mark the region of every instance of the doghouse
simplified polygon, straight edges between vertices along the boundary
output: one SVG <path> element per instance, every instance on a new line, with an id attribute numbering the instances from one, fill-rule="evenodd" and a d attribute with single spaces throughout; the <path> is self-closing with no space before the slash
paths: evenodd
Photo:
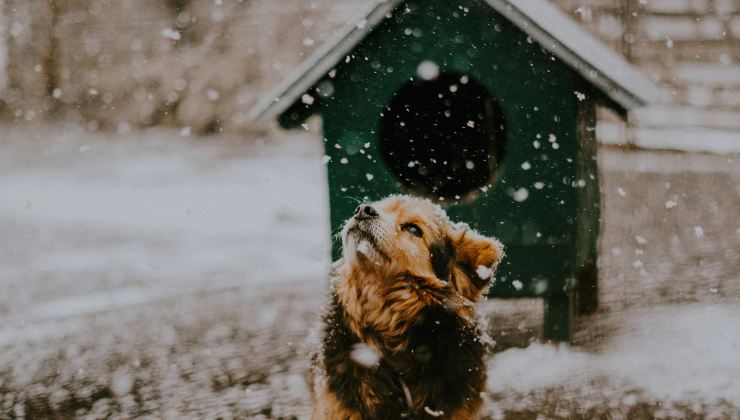
<path id="1" fill-rule="evenodd" d="M 314 113 L 322 116 L 329 183 L 331 226 L 335 233 L 360 200 L 375 200 L 392 193 L 413 193 L 439 202 L 453 219 L 466 221 L 484 234 L 497 236 L 505 245 L 507 252 L 489 296 L 505 298 L 540 297 L 545 301 L 544 335 L 548 339 L 569 341 L 573 314 L 595 311 L 597 302 L 597 244 L 599 233 L 600 203 L 595 134 L 596 105 L 607 106 L 623 116 L 631 109 L 654 101 L 660 92 L 644 75 L 545 0 L 409 0 L 373 1 L 331 41 L 321 47 L 251 111 L 254 118 L 277 118 L 284 128 L 298 127 Z M 340 252 L 335 243 L 334 258 Z"/>

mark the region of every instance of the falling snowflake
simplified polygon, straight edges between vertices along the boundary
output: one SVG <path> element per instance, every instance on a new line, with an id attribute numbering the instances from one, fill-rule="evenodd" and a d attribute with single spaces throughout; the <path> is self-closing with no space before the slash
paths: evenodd
<path id="1" fill-rule="evenodd" d="M 301 101 L 302 103 L 307 105 L 311 105 L 315 102 L 315 98 L 309 94 L 307 93 L 306 93 L 301 96 Z"/>
<path id="2" fill-rule="evenodd" d="M 350 358 L 356 363 L 362 366 L 367 367 L 373 367 L 378 365 L 380 360 L 380 355 L 376 350 L 369 346 L 363 343 L 357 343 L 354 347 L 350 354 Z"/>
<path id="3" fill-rule="evenodd" d="M 700 226 L 696 226 L 693 228 L 695 236 L 698 238 L 700 238 L 704 236 L 704 232 L 702 227 Z"/>
<path id="4" fill-rule="evenodd" d="M 513 193 L 512 198 L 517 202 L 521 202 L 525 201 L 528 197 L 529 193 L 527 189 L 523 187 L 521 187 Z"/>
<path id="5" fill-rule="evenodd" d="M 521 164 L 521 168 L 524 170 L 528 170 L 531 169 L 531 164 L 527 161 L 526 161 Z"/>
<path id="6" fill-rule="evenodd" d="M 208 89 L 207 94 L 209 100 L 214 102 L 218 100 L 220 98 L 220 94 L 217 90 L 213 89 Z"/>
<path id="7" fill-rule="evenodd" d="M 181 39 L 181 35 L 178 31 L 171 28 L 165 28 L 161 30 L 161 35 L 171 40 L 176 41 Z"/>
<path id="8" fill-rule="evenodd" d="M 540 295 L 544 294 L 547 290 L 548 286 L 547 281 L 543 280 L 540 280 L 535 283 L 534 290 L 536 295 Z"/>
<path id="9" fill-rule="evenodd" d="M 481 265 L 479 265 L 476 270 L 478 277 L 484 280 L 490 279 L 493 273 L 492 268 Z"/>
<path id="10" fill-rule="evenodd" d="M 677 202 L 672 200 L 667 200 L 665 204 L 666 209 L 671 209 L 677 206 Z"/>
<path id="11" fill-rule="evenodd" d="M 363 241 L 358 244 L 357 248 L 357 252 L 358 252 L 364 255 L 369 255 L 370 249 L 370 245 L 367 241 Z"/>
<path id="12" fill-rule="evenodd" d="M 134 378 L 126 369 L 120 368 L 113 373 L 111 383 L 111 389 L 114 395 L 119 396 L 124 396 L 128 394 L 131 390 L 133 386 L 134 382 Z"/>

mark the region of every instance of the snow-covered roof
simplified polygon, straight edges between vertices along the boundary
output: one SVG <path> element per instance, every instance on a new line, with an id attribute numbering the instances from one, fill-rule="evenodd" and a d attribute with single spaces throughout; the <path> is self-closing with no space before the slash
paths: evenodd
<path id="1" fill-rule="evenodd" d="M 586 79 L 624 109 L 629 110 L 659 101 L 660 89 L 642 73 L 617 53 L 594 37 L 547 0 L 484 0 L 495 10 L 516 25 L 546 49 L 573 68 Z M 284 80 L 260 100 L 250 112 L 251 118 L 275 118 L 286 110 L 342 60 L 352 49 L 397 7 L 405 0 L 373 0 L 328 41 L 319 48 Z"/>

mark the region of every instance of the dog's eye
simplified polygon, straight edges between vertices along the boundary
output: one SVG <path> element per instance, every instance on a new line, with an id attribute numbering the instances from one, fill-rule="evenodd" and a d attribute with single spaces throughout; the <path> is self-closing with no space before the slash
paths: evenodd
<path id="1" fill-rule="evenodd" d="M 415 224 L 411 223 L 407 223 L 407 224 L 402 225 L 402 229 L 407 231 L 411 233 L 413 235 L 420 238 L 423 236 L 423 232 L 419 226 Z"/>

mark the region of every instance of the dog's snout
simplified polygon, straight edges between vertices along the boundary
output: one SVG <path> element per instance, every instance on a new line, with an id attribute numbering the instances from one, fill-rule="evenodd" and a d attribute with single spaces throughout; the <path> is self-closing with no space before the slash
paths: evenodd
<path id="1" fill-rule="evenodd" d="M 354 217 L 359 220 L 370 219 L 378 216 L 377 212 L 371 205 L 367 204 L 360 204 L 355 210 Z"/>

